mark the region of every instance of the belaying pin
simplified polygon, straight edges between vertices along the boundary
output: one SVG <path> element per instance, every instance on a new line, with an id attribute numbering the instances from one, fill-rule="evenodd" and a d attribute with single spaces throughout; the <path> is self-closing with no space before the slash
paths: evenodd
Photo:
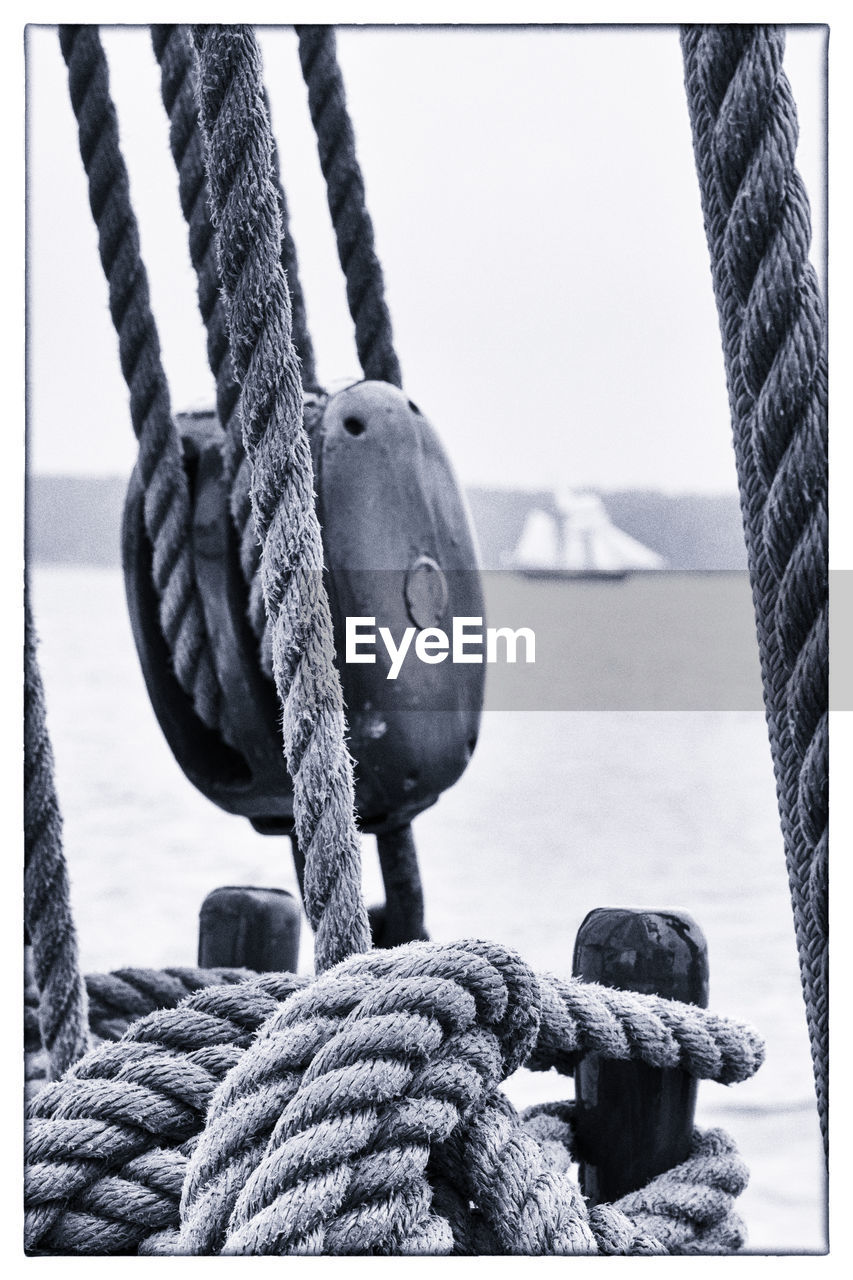
<path id="1" fill-rule="evenodd" d="M 610 1202 L 647 1184 L 654 1177 L 686 1159 L 690 1149 L 698 1081 L 680 1068 L 654 1068 L 641 1062 L 605 1060 L 595 1053 L 584 1056 L 576 1067 L 576 1149 L 582 1193 L 593 1203 Z M 708 956 L 705 935 L 690 915 L 683 911 L 600 908 L 588 913 L 580 928 L 574 948 L 573 974 L 589 981 L 624 990 L 637 991 L 708 1007 Z"/>

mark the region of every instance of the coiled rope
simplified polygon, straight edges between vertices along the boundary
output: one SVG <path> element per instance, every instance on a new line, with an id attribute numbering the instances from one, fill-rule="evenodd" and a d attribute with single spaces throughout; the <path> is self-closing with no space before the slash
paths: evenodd
<path id="1" fill-rule="evenodd" d="M 64 1066 L 70 1066 L 91 1046 L 120 1039 L 135 1021 L 154 1011 L 174 1008 L 190 995 L 213 986 L 243 983 L 256 976 L 246 969 L 170 967 L 162 970 L 134 968 L 126 968 L 107 973 L 87 974 L 84 979 L 88 1008 L 89 1039 L 81 1039 L 79 1046 Z M 32 946 L 25 946 L 25 1072 L 27 1095 L 31 1096 L 42 1087 L 51 1074 L 39 1022 L 41 1000 L 33 966 Z M 67 893 L 56 895 L 59 900 L 67 902 Z"/>
<path id="2" fill-rule="evenodd" d="M 354 792 L 352 765 L 346 745 L 342 693 L 335 664 L 331 617 L 322 577 L 323 553 L 314 500 L 310 447 L 302 422 L 302 395 L 298 364 L 292 345 L 289 298 L 281 257 L 281 223 L 273 176 L 271 132 L 261 85 L 260 58 L 254 33 L 249 27 L 195 27 L 193 32 L 200 63 L 200 119 L 234 370 L 240 383 L 244 451 L 252 466 L 252 504 L 255 528 L 262 542 L 261 575 L 271 638 L 273 672 L 282 705 L 284 752 L 294 789 L 294 821 L 299 848 L 305 859 L 304 896 L 306 912 L 315 932 L 315 962 L 319 971 L 370 945 L 369 925 L 361 893 L 360 843 L 353 812 Z"/>
<path id="3" fill-rule="evenodd" d="M 588 1212 L 570 1176 L 571 1108 L 558 1104 L 560 1120 L 537 1109 L 522 1122 L 497 1087 L 522 1062 L 536 1069 L 569 1068 L 586 1052 L 684 1069 L 700 1077 L 733 1084 L 755 1072 L 764 1052 L 751 1030 L 692 1006 L 534 974 L 515 954 L 491 943 L 465 942 L 444 946 L 422 943 L 352 958 L 316 980 L 274 974 L 198 991 L 177 1006 L 143 1017 L 117 1042 L 94 1049 L 58 1084 L 45 1086 L 31 1105 L 27 1131 L 26 1248 L 37 1252 L 250 1253 L 277 1252 L 471 1252 L 525 1253 L 710 1251 L 739 1246 L 744 1232 L 731 1203 L 746 1183 L 745 1172 L 730 1141 L 720 1134 L 697 1135 L 689 1160 L 623 1201 Z"/>
<path id="4" fill-rule="evenodd" d="M 180 1148 L 201 1128 L 209 1098 L 252 1035 L 282 999 L 306 980 L 285 974 L 260 977 L 248 985 L 211 987 L 189 998 L 179 1009 L 168 1009 L 138 1021 L 117 1044 L 104 1044 L 89 1052 L 57 1086 L 45 1085 L 30 1105 L 26 1132 L 25 1245 L 29 1250 L 92 1253 L 126 1252 L 163 1227 L 173 1224 L 187 1156 Z"/>
<path id="5" fill-rule="evenodd" d="M 795 106 L 783 68 L 784 30 L 776 26 L 684 26 L 682 36 L 686 87 L 723 344 L 767 714 L 824 1143 L 827 1139 L 828 939 L 827 935 L 828 735 L 827 378 L 825 314 L 815 273 L 809 262 L 810 222 L 808 198 L 794 162 L 798 132 Z"/>
<path id="6" fill-rule="evenodd" d="M 130 393 L 131 422 L 139 444 L 138 465 L 145 488 L 144 521 L 153 550 L 152 575 L 160 602 L 160 621 L 181 687 L 191 696 L 195 711 L 207 727 L 219 727 L 221 693 L 215 673 L 202 608 L 191 564 L 189 495 L 177 431 L 172 420 L 168 386 L 161 360 L 156 324 L 151 309 L 147 277 L 141 257 L 138 228 L 130 200 L 128 175 L 120 149 L 116 112 L 110 95 L 108 68 L 97 26 L 61 26 L 59 30 L 60 44 L 68 69 L 70 96 L 78 127 L 80 150 L 88 182 L 90 207 L 97 227 L 100 258 L 108 284 L 110 313 L 118 336 L 121 368 Z"/>
<path id="7" fill-rule="evenodd" d="M 335 30 L 329 26 L 297 26 L 300 62 L 308 92 L 309 109 L 317 138 L 320 163 L 326 182 L 329 208 L 336 238 L 340 262 L 345 276 L 348 304 L 354 324 L 358 356 L 365 378 L 385 381 L 401 388 L 402 374 L 394 347 L 390 316 L 385 298 L 383 271 L 375 249 L 373 225 L 367 210 L 364 181 L 356 154 L 354 132 L 347 109 L 344 85 L 337 61 Z"/>
<path id="8" fill-rule="evenodd" d="M 161 969 L 126 968 L 105 974 L 89 974 L 85 980 L 89 1005 L 89 1022 L 92 1033 L 102 1039 L 118 1040 L 137 1019 L 157 1010 L 174 1008 L 189 996 L 212 986 L 243 984 L 255 975 L 244 969 L 176 967 Z"/>

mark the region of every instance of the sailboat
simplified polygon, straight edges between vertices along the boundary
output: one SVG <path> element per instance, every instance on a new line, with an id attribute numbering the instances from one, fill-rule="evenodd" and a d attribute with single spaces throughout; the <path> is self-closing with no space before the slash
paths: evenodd
<path id="1" fill-rule="evenodd" d="M 631 572 L 663 569 L 666 563 L 663 557 L 615 526 L 611 521 L 599 495 L 587 492 L 567 491 L 555 496 L 553 505 L 535 507 L 529 512 L 517 545 L 510 558 L 508 567 L 525 576 L 540 579 L 591 579 L 622 580 Z"/>

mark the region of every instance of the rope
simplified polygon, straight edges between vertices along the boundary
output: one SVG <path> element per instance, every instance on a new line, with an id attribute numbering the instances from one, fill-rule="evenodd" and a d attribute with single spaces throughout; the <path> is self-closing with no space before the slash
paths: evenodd
<path id="1" fill-rule="evenodd" d="M 369 928 L 361 891 L 360 844 L 353 814 L 353 767 L 346 747 L 342 694 L 335 664 L 331 618 L 322 578 L 323 554 L 314 502 L 310 448 L 302 423 L 302 399 L 298 366 L 292 347 L 287 283 L 281 266 L 280 219 L 273 178 L 271 133 L 261 87 L 259 50 L 250 27 L 194 27 L 200 66 L 200 121 L 205 141 L 207 172 L 235 374 L 240 381 L 244 448 L 252 467 L 252 502 L 255 527 L 262 542 L 261 574 L 270 628 L 274 676 L 282 704 L 284 751 L 294 788 L 294 819 L 298 844 L 305 857 L 305 907 L 315 933 L 315 961 L 319 971 L 370 945 Z"/>
<path id="2" fill-rule="evenodd" d="M 156 1012 L 135 1023 L 119 1042 L 102 1044 L 74 1067 L 59 1086 L 48 1085 L 38 1093 L 28 1109 L 25 1190 L 25 1247 L 38 1252 L 110 1253 L 136 1249 L 144 1240 L 177 1223 L 179 1197 L 186 1165 L 185 1143 L 200 1130 L 211 1095 L 260 1025 L 277 1007 L 277 1003 L 305 981 L 287 973 L 253 978 L 249 983 L 201 990 L 177 1008 Z"/>
<path id="3" fill-rule="evenodd" d="M 316 134 L 321 167 L 326 183 L 328 200 L 341 266 L 345 275 L 348 304 L 355 327 L 356 346 L 364 377 L 402 386 L 402 374 L 394 347 L 390 316 L 385 299 L 383 271 L 375 250 L 373 225 L 367 210 L 363 176 L 356 156 L 354 130 L 347 110 L 345 88 L 337 62 L 335 28 L 327 26 L 297 26 L 300 62 L 308 91 L 309 110 Z"/>
<path id="4" fill-rule="evenodd" d="M 210 987 L 243 983 L 256 976 L 246 969 L 213 968 L 209 969 L 175 967 L 162 970 L 133 968 L 119 970 L 104 974 L 88 974 L 85 979 L 88 997 L 90 1030 L 100 1039 L 118 1040 L 134 1021 L 154 1011 L 174 1008 L 190 995 Z"/>
<path id="5" fill-rule="evenodd" d="M 684 26 L 682 36 L 688 102 L 723 343 L 768 722 L 824 1142 L 827 1138 L 828 939 L 827 928 L 828 713 L 827 390 L 825 318 L 815 273 L 808 261 L 810 226 L 808 199 L 794 162 L 798 132 L 795 106 L 783 67 L 784 31 L 776 26 Z"/>
<path id="6" fill-rule="evenodd" d="M 754 1032 L 690 1006 L 536 975 L 513 953 L 487 942 L 411 945 L 358 955 L 368 944 L 340 688 L 334 668 L 307 438 L 301 427 L 301 386 L 292 341 L 269 125 L 251 28 L 195 27 L 200 62 L 200 114 L 234 370 L 240 382 L 244 448 L 252 467 L 252 515 L 263 544 L 261 566 L 276 681 L 284 709 L 285 754 L 294 782 L 297 838 L 306 855 L 306 901 L 317 935 L 317 979 L 229 974 L 225 987 L 165 973 L 101 986 L 114 1031 L 128 1002 L 173 1004 L 193 980 L 203 988 L 174 1007 L 160 1008 L 90 1053 L 32 1099 L 27 1124 L 26 1246 L 32 1252 L 291 1254 L 614 1253 L 712 1252 L 739 1247 L 744 1234 L 732 1204 L 746 1182 L 743 1167 L 725 1134 L 696 1134 L 689 1160 L 616 1204 L 588 1209 L 570 1176 L 571 1108 L 519 1117 L 499 1091 L 500 1082 L 520 1066 L 567 1068 L 586 1052 L 685 1070 L 727 1083 L 748 1078 L 764 1054 Z"/>
<path id="7" fill-rule="evenodd" d="M 265 622 L 262 591 L 257 579 L 261 551 L 253 527 L 249 489 L 250 473 L 243 452 L 239 411 L 239 384 L 235 377 L 229 348 L 227 324 L 221 295 L 213 225 L 210 219 L 202 137 L 199 128 L 196 95 L 196 56 L 188 28 L 176 25 L 151 25 L 152 43 L 161 71 L 161 94 L 170 123 L 170 147 L 178 174 L 180 204 L 188 227 L 190 255 L 197 276 L 199 308 L 207 333 L 208 362 L 216 382 L 217 415 L 226 435 L 225 460 L 226 481 L 232 486 L 231 511 L 240 546 L 240 561 L 246 583 L 254 591 L 248 615 L 260 640 Z M 308 388 L 318 391 L 314 351 L 308 327 L 305 302 L 299 274 L 297 250 L 290 230 L 287 200 L 280 180 L 278 150 L 273 148 L 273 173 L 282 221 L 281 261 L 287 277 L 292 309 L 293 345 L 301 361 L 303 381 Z"/>
<path id="8" fill-rule="evenodd" d="M 139 444 L 138 466 L 145 489 L 144 520 L 153 551 L 152 575 L 160 601 L 160 621 L 181 687 L 190 695 L 196 712 L 207 727 L 218 727 L 220 695 L 191 561 L 189 496 L 177 432 L 171 416 L 168 388 L 161 362 L 158 335 L 150 304 L 147 276 L 141 259 L 138 227 L 131 207 L 128 175 L 120 149 L 117 119 L 109 88 L 108 69 L 97 26 L 61 26 L 59 30 L 60 46 L 68 67 L 70 95 L 78 126 L 80 150 L 88 181 L 90 206 L 97 227 L 100 258 L 109 287 L 109 308 L 119 341 L 120 364 L 129 390 L 132 425 Z"/>
<path id="9" fill-rule="evenodd" d="M 560 1035 L 552 1013 L 566 997 L 581 1012 L 571 1034 L 574 1046 L 597 1044 L 595 1027 L 616 1016 L 628 1057 L 659 1066 L 653 1035 L 636 1029 L 660 1025 L 662 1005 L 679 1040 L 678 1061 L 713 1079 L 744 1079 L 757 1068 L 763 1051 L 754 1032 L 693 1007 L 600 988 L 536 977 L 516 955 L 491 943 L 465 942 L 446 946 L 422 943 L 353 957 L 314 981 L 278 973 L 197 992 L 177 1007 L 147 1015 L 118 1040 L 91 1051 L 60 1083 L 46 1086 L 30 1105 L 27 1129 L 26 1242 L 29 1252 L 255 1253 L 320 1252 L 470 1252 L 473 1240 L 482 1252 L 710 1252 L 737 1246 L 743 1232 L 731 1204 L 745 1183 L 744 1169 L 724 1134 L 697 1135 L 689 1160 L 617 1204 L 588 1212 L 567 1172 L 571 1157 L 571 1106 L 556 1103 L 518 1118 L 496 1086 Z M 695 1045 L 704 1038 L 717 1046 L 716 1058 Z"/>
<path id="10" fill-rule="evenodd" d="M 709 1079 L 728 1085 L 750 1078 L 763 1063 L 763 1044 L 757 1035 L 738 1024 L 695 1006 L 652 995 L 643 995 L 544 974 L 540 979 L 541 1019 L 537 1042 L 525 1064 L 532 1070 L 555 1070 L 569 1075 L 583 1056 L 593 1051 L 613 1061 L 639 1059 L 656 1068 L 680 1068 L 699 1079 Z"/>
<path id="11" fill-rule="evenodd" d="M 210 221 L 202 139 L 198 127 L 195 56 L 190 37 L 184 26 L 151 24 L 152 45 L 161 71 L 161 95 L 169 120 L 169 143 L 178 175 L 179 200 L 188 230 L 190 258 L 197 277 L 199 311 L 206 329 L 208 362 L 216 383 L 217 411 L 220 423 L 228 438 L 239 441 L 241 428 L 238 414 L 239 386 L 234 376 L 228 343 L 228 333 L 220 291 L 213 227 Z"/>
<path id="12" fill-rule="evenodd" d="M 535 1111 L 531 1121 L 522 1124 L 507 1099 L 496 1091 L 436 1153 L 435 1166 L 464 1199 L 478 1205 L 475 1241 L 465 1241 L 464 1251 L 528 1256 L 546 1254 L 647 1254 L 731 1252 L 742 1247 L 746 1239 L 744 1225 L 732 1208 L 733 1199 L 745 1189 L 749 1175 L 730 1138 L 719 1130 L 695 1131 L 688 1160 L 654 1179 L 648 1186 L 615 1202 L 586 1210 L 577 1185 L 570 1173 L 573 1104 L 559 1105 L 566 1117 L 557 1127 L 562 1133 L 556 1142 L 550 1125 L 543 1142 Z"/>
<path id="13" fill-rule="evenodd" d="M 728 1085 L 751 1078 L 763 1061 L 763 1046 L 757 1036 L 729 1020 L 694 1006 L 652 995 L 642 995 L 544 973 L 539 976 L 540 1023 L 536 1042 L 525 1063 L 529 1070 L 572 1074 L 580 1060 L 589 1053 L 624 1062 L 638 1057 L 657 1069 L 680 1068 L 697 1078 L 710 1079 Z M 246 969 L 175 968 L 162 970 L 130 969 L 86 976 L 90 1027 L 94 1038 L 118 1040 L 136 1019 L 156 1011 L 174 1008 L 190 995 L 221 984 L 237 985 L 254 981 L 259 976 Z"/>
<path id="14" fill-rule="evenodd" d="M 239 421 L 233 430 L 229 430 L 239 400 L 239 388 L 231 366 L 227 326 L 221 299 L 213 229 L 207 204 L 207 189 L 202 138 L 199 130 L 196 91 L 196 57 L 189 29 L 180 25 L 151 24 L 152 45 L 161 71 L 161 94 L 170 124 L 170 147 L 178 174 L 180 204 L 188 227 L 191 261 L 197 274 L 200 312 L 208 334 L 208 354 L 211 371 L 216 379 L 218 397 L 226 387 L 230 392 L 224 413 L 220 411 L 220 421 L 237 446 L 242 447 Z M 282 221 L 282 266 L 286 272 L 292 307 L 293 345 L 300 359 L 304 385 L 318 391 L 313 344 L 308 330 L 305 300 L 300 279 L 297 250 L 290 230 L 288 204 L 280 178 L 278 150 L 274 152 L 274 177 Z"/>
<path id="15" fill-rule="evenodd" d="M 217 385 L 217 413 L 226 435 L 226 482 L 231 484 L 231 513 L 238 537 L 243 576 L 250 588 L 249 619 L 262 645 L 261 656 L 263 669 L 272 676 L 271 647 L 259 574 L 260 549 L 251 512 L 250 469 L 242 447 L 238 384 L 232 364 L 211 219 L 197 104 L 197 60 L 188 28 L 176 25 L 152 25 L 152 42 L 161 72 L 161 94 L 170 123 L 170 146 L 179 177 L 179 198 L 189 233 L 190 256 L 197 276 L 200 312 L 207 331 L 208 360 Z M 382 916 L 381 945 L 389 946 L 424 936 L 423 899 L 411 829 L 402 832 L 380 837 L 378 843 L 388 902 Z M 277 150 L 273 151 L 273 172 L 282 220 L 282 261 L 291 298 L 294 349 L 302 358 L 302 377 L 309 387 L 317 388 L 314 353 L 308 329 L 295 245 L 290 232 L 286 197 L 280 181 Z M 308 428 L 325 407 L 325 399 L 315 393 L 305 398 L 304 419 Z"/>
<path id="16" fill-rule="evenodd" d="M 39 1041 L 47 1052 L 46 1070 L 56 1079 L 89 1048 L 85 989 L 79 971 L 76 935 L 70 905 L 70 891 L 62 844 L 62 825 L 54 781 L 54 761 L 47 727 L 43 687 L 37 659 L 35 632 L 27 589 L 25 596 L 24 706 L 24 818 L 25 840 L 24 907 L 26 933 L 32 946 L 28 949 L 32 967 L 29 1002 L 37 1017 L 25 1018 L 25 1037 L 34 1038 L 37 1023 Z"/>
<path id="17" fill-rule="evenodd" d="M 92 1046 L 120 1039 L 137 1019 L 157 1010 L 174 1008 L 191 994 L 213 986 L 248 982 L 257 975 L 247 970 L 222 968 L 206 969 L 175 967 L 162 970 L 132 968 L 86 975 L 84 980 L 88 1003 L 89 1040 Z M 43 1047 L 38 1020 L 39 995 L 32 969 L 32 948 L 28 945 L 25 949 L 25 1078 L 27 1099 L 44 1086 L 49 1077 L 49 1059 Z"/>

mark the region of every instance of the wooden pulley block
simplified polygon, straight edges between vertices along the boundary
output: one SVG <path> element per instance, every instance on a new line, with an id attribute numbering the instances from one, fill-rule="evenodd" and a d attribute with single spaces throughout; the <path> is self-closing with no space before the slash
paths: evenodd
<path id="1" fill-rule="evenodd" d="M 464 772 L 479 732 L 485 669 L 483 664 L 421 661 L 412 639 L 429 627 L 451 632 L 453 616 L 483 617 L 483 603 L 474 540 L 465 504 L 435 430 L 396 387 L 365 381 L 329 397 L 324 410 L 306 417 L 315 471 L 315 493 L 324 546 L 324 567 L 356 776 L 356 804 L 362 830 L 375 833 L 395 831 L 432 803 Z M 258 643 L 246 618 L 247 598 L 222 470 L 222 432 L 213 413 L 178 416 L 192 503 L 192 556 L 223 700 L 219 729 L 205 728 L 177 681 L 160 625 L 143 514 L 144 490 L 137 470 L 131 476 L 124 512 L 123 563 L 132 628 L 152 706 L 177 761 L 191 782 L 222 809 L 248 817 L 259 831 L 284 834 L 293 831 L 292 787 L 284 765 L 276 689 L 261 669 Z M 355 662 L 347 662 L 348 620 L 373 619 L 374 642 L 365 641 L 371 627 L 362 621 Z M 378 636 L 383 627 L 398 647 L 409 631 L 409 646 L 392 679 L 390 651 Z"/>

